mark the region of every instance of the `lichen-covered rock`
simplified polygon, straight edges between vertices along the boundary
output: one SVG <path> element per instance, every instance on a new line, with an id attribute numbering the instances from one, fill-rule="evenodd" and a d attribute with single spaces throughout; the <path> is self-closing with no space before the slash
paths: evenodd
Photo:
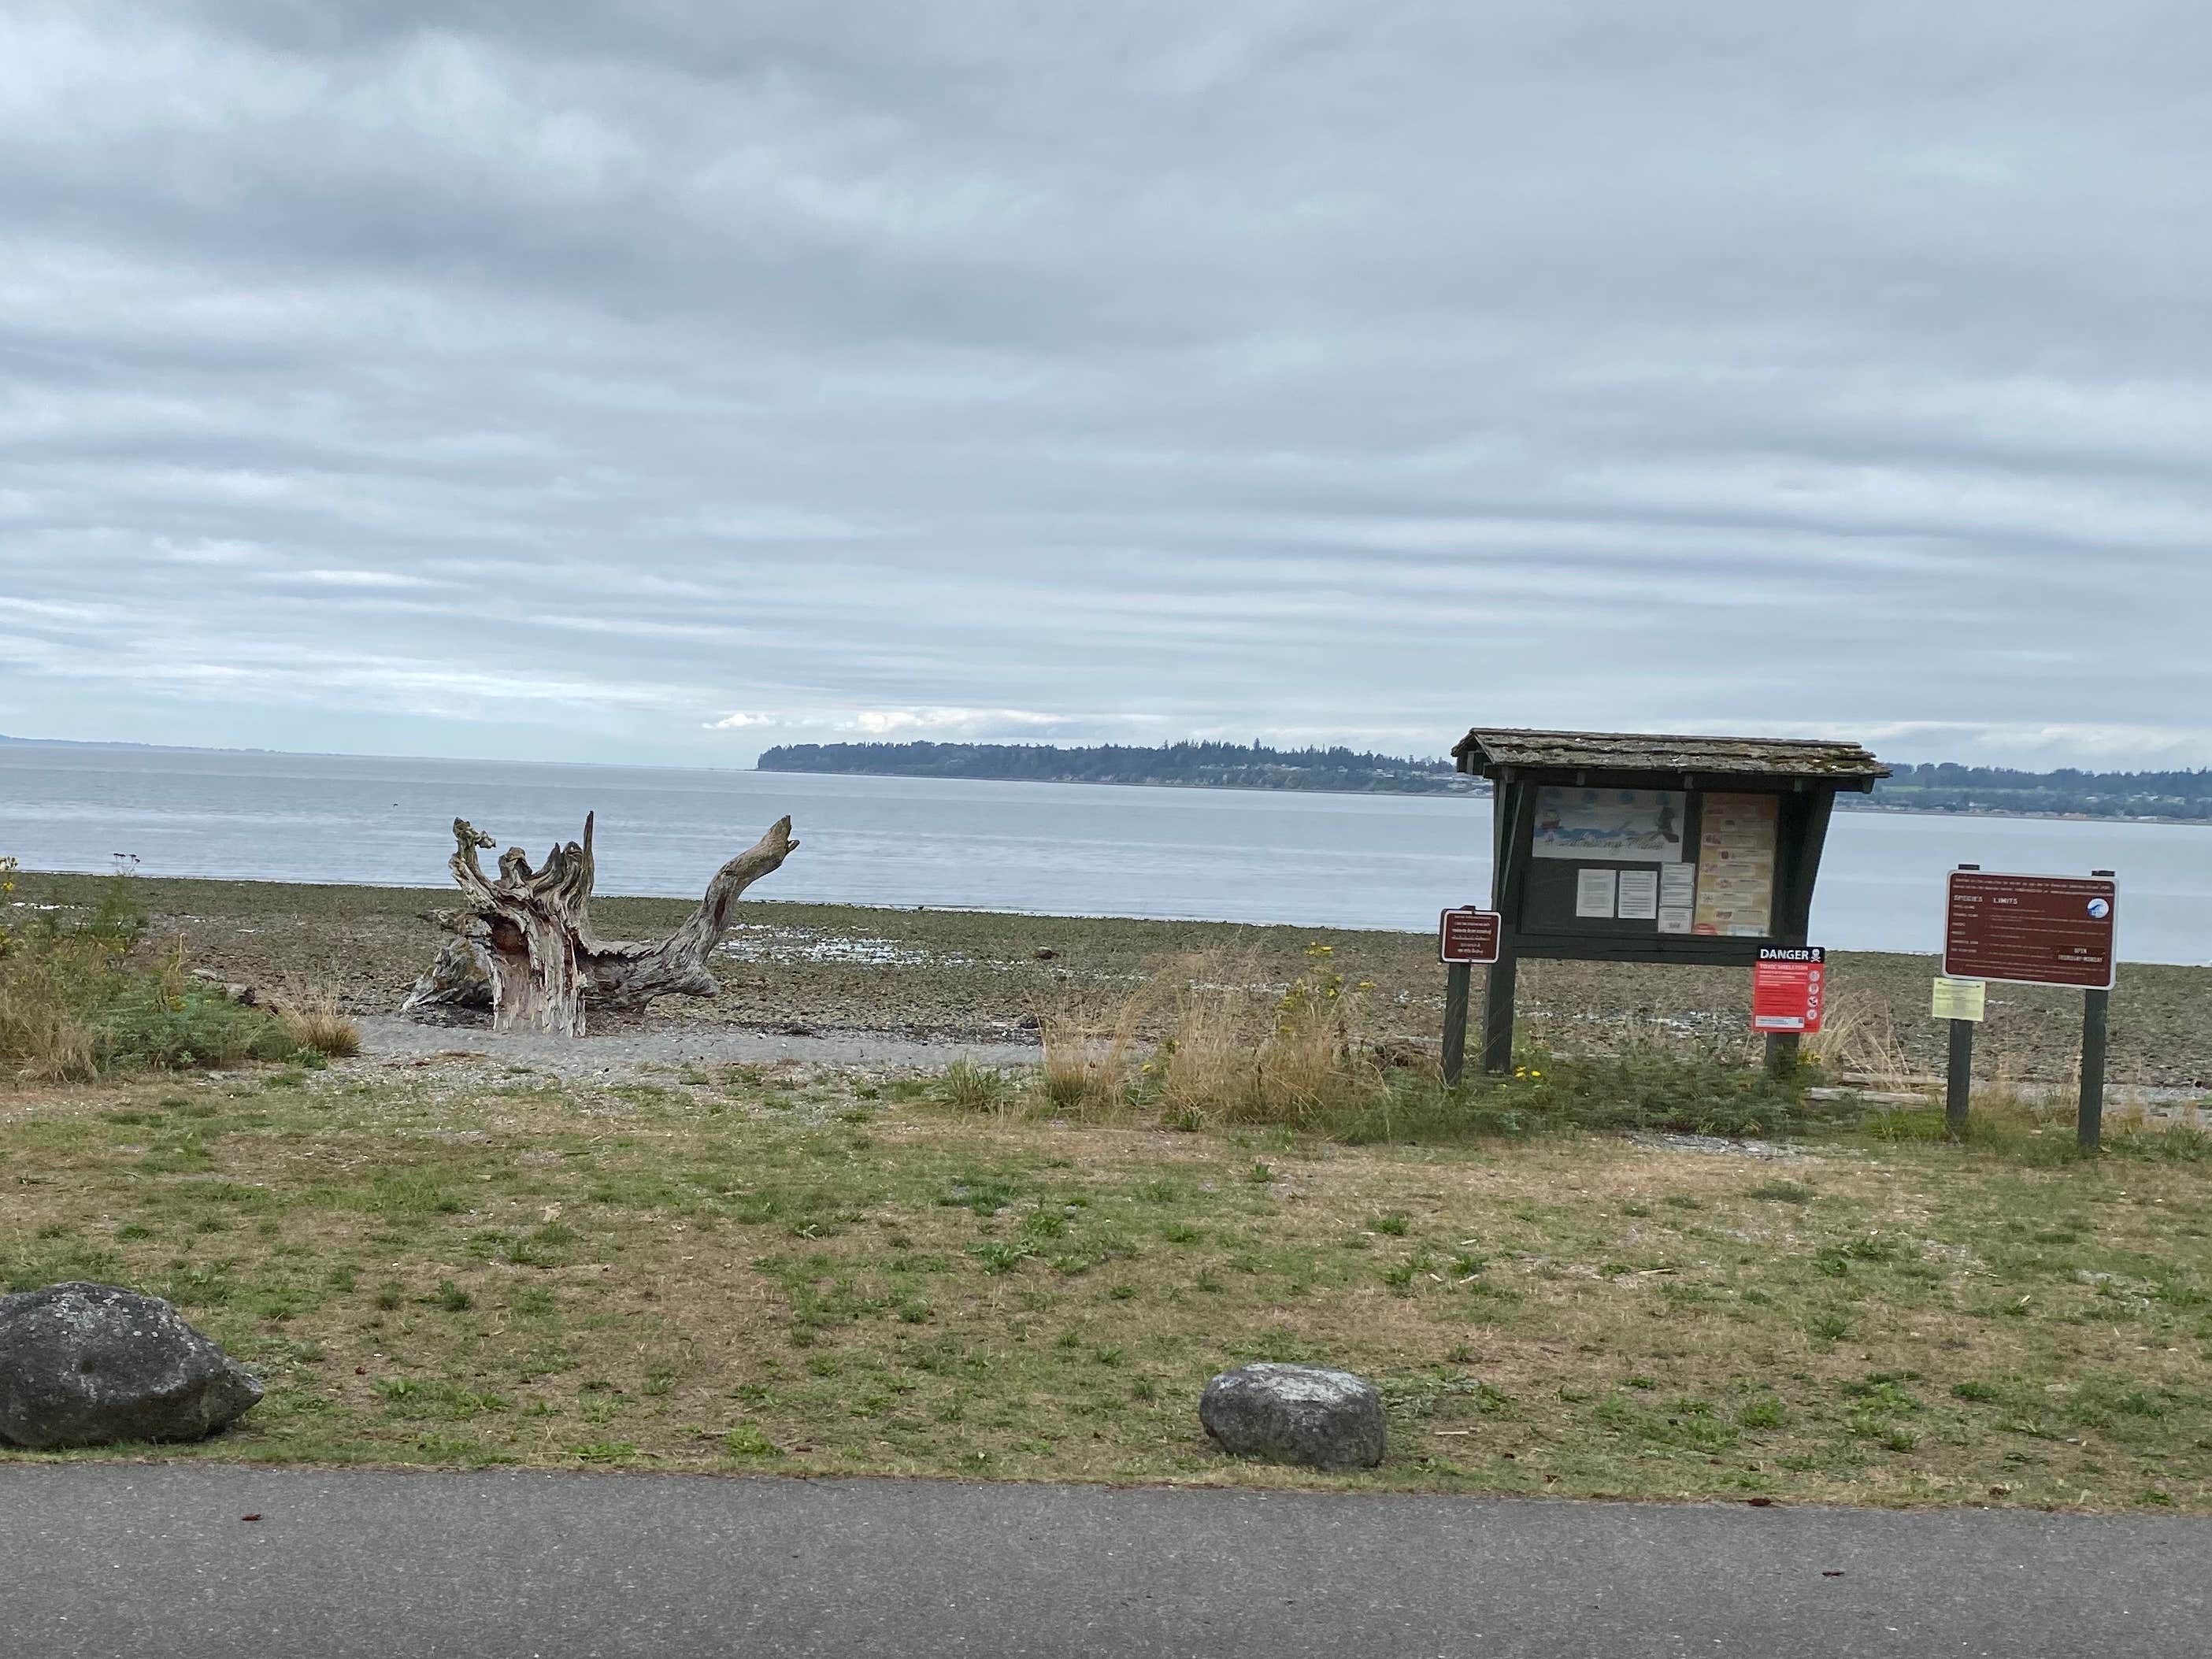
<path id="1" fill-rule="evenodd" d="M 1381 1397 L 1371 1383 L 1352 1373 L 1323 1367 L 1262 1362 L 1218 1374 L 1206 1384 L 1200 1405 L 1200 1420 L 1210 1435 L 1231 1455 L 1321 1469 L 1340 1470 L 1371 1467 L 1382 1462 L 1386 1449 L 1386 1421 Z"/>
<path id="2" fill-rule="evenodd" d="M 129 1441 L 185 1440 L 204 1437 L 225 1427 L 263 1398 L 262 1385 L 184 1320 L 167 1300 L 116 1286 L 75 1281 L 0 1297 L 0 1440 L 33 1449 Z"/>

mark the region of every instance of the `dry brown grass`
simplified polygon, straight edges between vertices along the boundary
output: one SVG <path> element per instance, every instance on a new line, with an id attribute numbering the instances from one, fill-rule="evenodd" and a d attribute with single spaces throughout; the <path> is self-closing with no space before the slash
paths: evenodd
<path id="1" fill-rule="evenodd" d="M 1136 993 L 1119 999 L 1073 999 L 1037 1013 L 1043 1052 L 1038 1082 L 1047 1103 L 1060 1115 L 1085 1121 L 1103 1121 L 1121 1115 L 1127 1108 L 1133 1066 L 1143 1042 L 1142 1033 L 1158 993 L 1149 985 Z"/>
<path id="2" fill-rule="evenodd" d="M 1892 1010 L 1887 1002 L 1856 998 L 1847 994 L 1836 997 L 1826 1011 L 1823 1030 L 1805 1040 L 1804 1053 L 1836 1076 L 1871 1083 L 1881 1091 L 1913 1092 L 1923 1085 L 1896 1029 Z"/>
<path id="3" fill-rule="evenodd" d="M 361 1033 L 356 1021 L 342 1011 L 335 991 L 326 987 L 289 994 L 274 1003 L 274 1011 L 300 1048 L 334 1059 L 351 1057 L 361 1053 Z"/>
<path id="4" fill-rule="evenodd" d="M 22 1080 L 40 1084 L 88 1080 L 97 1071 L 97 1048 L 94 1031 L 70 1012 L 50 1002 L 16 995 L 9 988 L 0 988 L 0 1073 L 10 1069 Z"/>
<path id="5" fill-rule="evenodd" d="M 12 1072 L 23 1081 L 56 1083 L 88 1079 L 98 1068 L 95 1035 L 62 992 L 60 964 L 37 960 L 9 926 L 9 903 L 16 890 L 17 864 L 13 857 L 0 857 L 0 1077 Z"/>
<path id="6" fill-rule="evenodd" d="M 1389 1092 L 1362 1006 L 1368 986 L 1348 983 L 1331 965 L 1329 947 L 1317 945 L 1309 951 L 1309 969 L 1285 988 L 1267 984 L 1257 962 L 1211 954 L 1188 956 L 1103 1015 L 1047 1017 L 1043 1091 L 1054 1105 L 1107 1101 L 1157 1105 L 1170 1126 L 1187 1129 L 1212 1124 L 1308 1124 L 1321 1112 Z M 1165 1034 L 1146 1058 L 1138 1034 L 1150 1027 Z"/>

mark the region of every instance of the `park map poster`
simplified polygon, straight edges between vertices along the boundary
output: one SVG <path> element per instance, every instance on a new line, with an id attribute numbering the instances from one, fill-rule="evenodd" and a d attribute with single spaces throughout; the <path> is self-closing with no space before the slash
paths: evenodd
<path id="1" fill-rule="evenodd" d="M 1544 787 L 1537 790 L 1533 853 L 1539 859 L 1673 864 L 1684 860 L 1685 794 L 1680 792 L 1587 787 Z"/>
<path id="2" fill-rule="evenodd" d="M 1694 933 L 1709 936 L 1766 937 L 1771 931 L 1778 822 L 1778 799 L 1771 795 L 1710 794 L 1703 796 L 1696 889 Z"/>

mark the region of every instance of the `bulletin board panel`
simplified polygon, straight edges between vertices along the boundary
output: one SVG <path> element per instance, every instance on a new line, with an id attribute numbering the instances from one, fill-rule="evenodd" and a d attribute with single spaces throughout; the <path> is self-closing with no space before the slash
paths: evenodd
<path id="1" fill-rule="evenodd" d="M 1492 905 L 1505 915 L 1518 953 L 1532 957 L 1743 964 L 1755 963 L 1759 947 L 1803 942 L 1812 886 L 1833 799 L 1831 792 L 1767 788 L 1731 779 L 1726 788 L 1641 789 L 1632 781 L 1565 784 L 1539 779 L 1507 782 L 1497 796 L 1498 846 Z"/>

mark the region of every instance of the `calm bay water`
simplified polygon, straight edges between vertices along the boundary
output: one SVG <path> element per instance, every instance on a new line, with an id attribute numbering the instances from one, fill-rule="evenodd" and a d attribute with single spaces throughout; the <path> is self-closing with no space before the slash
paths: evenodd
<path id="1" fill-rule="evenodd" d="M 0 848 L 31 869 L 105 870 L 125 852 L 149 875 L 443 886 L 456 814 L 532 853 L 579 835 L 586 811 L 597 811 L 600 891 L 696 896 L 714 869 L 782 812 L 791 812 L 805 847 L 756 893 L 761 898 L 1428 930 L 1440 907 L 1487 898 L 1488 804 L 1468 799 L 1281 793 L 0 744 Z M 2053 874 L 2116 868 L 2124 885 L 2122 951 L 2129 960 L 2212 963 L 2212 827 L 1838 813 L 1832 833 L 1815 910 L 1814 940 L 1838 949 L 1934 950 L 1940 944 L 1942 876 L 1956 862 Z"/>

